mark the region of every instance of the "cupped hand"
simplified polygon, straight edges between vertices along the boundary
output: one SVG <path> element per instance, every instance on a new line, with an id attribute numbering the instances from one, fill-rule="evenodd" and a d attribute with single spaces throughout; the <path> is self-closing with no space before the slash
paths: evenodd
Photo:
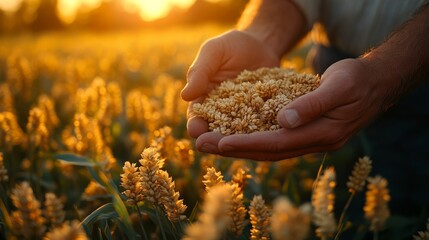
<path id="1" fill-rule="evenodd" d="M 240 134 L 225 136 L 215 132 L 208 132 L 200 135 L 196 142 L 197 149 L 203 152 L 218 154 L 225 156 L 263 160 L 279 160 L 299 156 L 310 153 L 339 149 L 353 134 L 366 125 L 380 113 L 383 112 L 385 97 L 388 93 L 389 86 L 384 85 L 372 74 L 371 67 L 359 59 L 346 59 L 336 63 L 326 70 L 321 79 L 321 86 L 314 91 L 300 97 L 289 104 L 279 111 L 277 119 L 282 128 L 275 131 L 267 131 L 248 134 Z"/>
<path id="2" fill-rule="evenodd" d="M 189 101 L 187 130 L 190 136 L 195 138 L 208 131 L 208 126 L 207 122 L 200 118 L 193 116 L 192 111 L 192 104 L 203 101 L 207 93 L 218 85 L 222 81 L 236 77 L 242 70 L 253 70 L 262 67 L 274 67 L 279 65 L 279 57 L 267 46 L 247 33 L 235 30 L 233 30 L 205 42 L 200 49 L 196 58 L 188 71 L 187 77 L 188 83 L 182 91 L 181 95 L 184 100 Z"/>

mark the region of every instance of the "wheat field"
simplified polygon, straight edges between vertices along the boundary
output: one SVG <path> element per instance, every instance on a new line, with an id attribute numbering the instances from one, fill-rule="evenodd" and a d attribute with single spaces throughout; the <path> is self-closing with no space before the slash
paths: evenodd
<path id="1" fill-rule="evenodd" d="M 47 33 L 36 35 L 2 36 L 0 40 L 0 193 L 1 200 L 0 239 L 294 239 L 346 239 L 351 234 L 357 239 L 386 239 L 389 228 L 389 184 L 383 177 L 372 173 L 370 156 L 359 156 L 347 182 L 337 182 L 335 168 L 331 166 L 329 154 L 321 153 L 275 162 L 258 162 L 200 153 L 194 149 L 194 140 L 188 137 L 186 131 L 186 103 L 180 99 L 180 92 L 186 82 L 186 71 L 204 40 L 226 30 L 228 26 L 203 25 L 193 29 L 185 28 L 154 29 L 131 32 L 99 33 L 83 32 Z M 355 195 L 362 195 L 367 201 L 361 206 L 364 222 L 351 222 L 347 217 L 347 211 Z M 283 67 L 290 67 L 299 72 L 312 72 L 304 64 L 303 56 L 296 54 L 284 61 Z M 335 201 L 339 194 L 335 188 L 342 184 L 346 190 L 341 197 L 349 200 L 338 208 Z M 429 229 L 412 229 L 415 239 L 429 239 Z"/>

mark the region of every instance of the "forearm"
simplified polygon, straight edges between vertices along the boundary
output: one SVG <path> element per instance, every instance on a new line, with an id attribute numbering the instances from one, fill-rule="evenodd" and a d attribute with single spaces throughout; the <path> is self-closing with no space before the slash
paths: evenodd
<path id="1" fill-rule="evenodd" d="M 400 98 L 420 83 L 429 79 L 429 5 L 427 4 L 418 11 L 414 17 L 407 22 L 397 31 L 389 37 L 387 41 L 360 58 L 362 62 L 371 68 L 378 81 L 386 87 L 386 96 L 383 108 L 387 109 L 392 105 Z"/>
<path id="2" fill-rule="evenodd" d="M 304 16 L 298 7 L 289 0 L 251 0 L 243 13 L 243 14 L 237 25 L 238 30 L 248 33 L 268 46 L 280 58 L 287 52 L 293 48 L 296 44 L 306 33 L 305 23 L 306 24 Z"/>

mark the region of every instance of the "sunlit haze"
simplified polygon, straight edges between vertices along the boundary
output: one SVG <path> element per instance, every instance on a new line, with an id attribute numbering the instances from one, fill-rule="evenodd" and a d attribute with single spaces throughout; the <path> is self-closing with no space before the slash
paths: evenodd
<path id="1" fill-rule="evenodd" d="M 95 8 L 100 5 L 101 1 L 102 0 L 58 0 L 58 9 L 59 17 L 64 21 L 68 23 L 72 22 L 75 18 L 77 12 L 80 7 Z"/>
<path id="2" fill-rule="evenodd" d="M 168 14 L 172 7 L 186 8 L 192 5 L 196 0 L 155 0 L 157 1 L 151 0 L 124 0 L 128 6 L 135 6 L 138 10 L 143 20 L 149 21 L 166 16 Z"/>
<path id="3" fill-rule="evenodd" d="M 142 19 L 146 21 L 151 21 L 160 18 L 165 17 L 173 7 L 176 7 L 185 9 L 191 6 L 196 0 L 122 0 L 126 10 L 131 11 L 138 12 Z M 58 10 L 59 16 L 64 22 L 71 23 L 75 19 L 77 11 L 82 7 L 85 7 L 87 9 L 91 9 L 95 8 L 100 5 L 103 0 L 58 0 Z M 21 4 L 23 0 L 0 0 L 0 9 L 7 12 L 13 12 L 17 10 Z M 222 0 L 206 0 L 213 2 Z"/>
<path id="4" fill-rule="evenodd" d="M 1 9 L 7 12 L 11 12 L 16 11 L 19 7 L 22 1 L 23 0 L 4 0 L 0 1 L 0 9 Z"/>

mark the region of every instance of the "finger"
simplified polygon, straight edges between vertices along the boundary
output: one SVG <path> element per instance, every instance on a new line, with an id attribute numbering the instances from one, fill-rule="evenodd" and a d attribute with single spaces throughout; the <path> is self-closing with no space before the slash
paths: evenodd
<path id="1" fill-rule="evenodd" d="M 203 102 L 204 99 L 205 98 L 201 97 L 196 99 L 188 104 L 187 115 L 187 130 L 190 137 L 195 138 L 196 138 L 203 133 L 207 132 L 208 130 L 208 122 L 203 119 L 195 115 L 195 114 L 192 109 L 193 108 L 193 104 Z"/>
<path id="2" fill-rule="evenodd" d="M 297 127 L 312 121 L 322 115 L 326 112 L 334 108 L 340 104 L 339 98 L 341 99 L 345 92 L 339 89 L 338 82 L 334 85 L 334 81 L 328 81 L 321 84 L 317 89 L 298 98 L 293 101 L 280 110 L 277 116 L 277 120 L 280 125 L 285 128 L 292 128 Z"/>
<path id="3" fill-rule="evenodd" d="M 187 78 L 188 82 L 184 88 L 181 93 L 181 97 L 186 101 L 190 101 L 206 93 L 207 89 L 210 79 L 219 69 L 222 63 L 223 51 L 222 42 L 219 38 L 215 38 L 210 40 L 203 44 L 199 51 L 195 60 L 190 67 L 187 74 Z"/>
<path id="4" fill-rule="evenodd" d="M 193 138 L 197 138 L 202 134 L 208 132 L 208 123 L 204 120 L 202 118 L 196 117 L 191 117 L 193 118 L 189 118 L 187 124 L 187 129 L 189 136 Z"/>
<path id="5" fill-rule="evenodd" d="M 220 151 L 225 152 L 259 152 L 257 151 L 276 153 L 286 152 L 295 149 L 300 149 L 314 146 L 330 144 L 334 143 L 343 138 L 342 128 L 335 119 L 321 118 L 314 122 L 295 129 L 287 129 L 283 128 L 275 131 L 269 131 L 257 132 L 249 134 L 238 134 L 227 136 L 220 140 L 218 147 Z"/>
<path id="6" fill-rule="evenodd" d="M 218 132 L 208 132 L 201 134 L 197 139 L 195 143 L 196 148 L 200 151 L 208 153 L 219 154 L 220 152 L 218 148 L 218 144 L 219 142 L 224 136 Z"/>
<path id="7" fill-rule="evenodd" d="M 195 117 L 195 113 L 193 111 L 193 104 L 198 103 L 202 103 L 204 101 L 204 97 L 199 97 L 192 101 L 188 104 L 187 113 L 187 118 L 189 119 L 193 117 Z"/>
<path id="8" fill-rule="evenodd" d="M 260 161 L 277 161 L 302 156 L 311 153 L 316 153 L 330 151 L 335 150 L 341 147 L 345 142 L 341 142 L 329 145 L 317 146 L 301 149 L 297 149 L 286 152 L 279 153 L 261 152 L 213 152 L 214 154 L 218 154 L 226 157 L 241 158 L 250 159 Z"/>

